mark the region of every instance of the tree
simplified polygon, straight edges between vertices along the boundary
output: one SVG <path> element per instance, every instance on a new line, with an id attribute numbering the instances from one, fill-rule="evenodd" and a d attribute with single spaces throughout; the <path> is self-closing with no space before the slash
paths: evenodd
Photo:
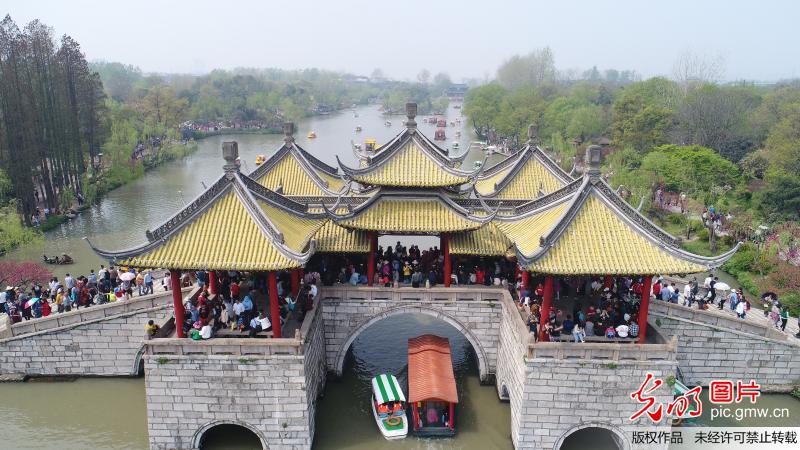
<path id="1" fill-rule="evenodd" d="M 673 127 L 676 106 L 678 102 L 679 92 L 675 83 L 663 78 L 653 78 L 646 81 L 632 84 L 622 90 L 612 106 L 612 118 L 611 129 L 615 141 L 622 145 L 629 145 L 640 151 L 645 151 L 653 147 L 669 142 L 668 133 Z"/>
<path id="2" fill-rule="evenodd" d="M 760 97 L 751 90 L 744 87 L 724 88 L 709 84 L 705 84 L 690 91 L 681 103 L 677 116 L 679 141 L 714 148 L 731 161 L 737 161 L 752 149 L 754 144 L 748 120 L 760 103 Z"/>
<path id="3" fill-rule="evenodd" d="M 711 149 L 695 145 L 689 146 L 665 145 L 655 148 L 642 159 L 642 169 L 649 172 L 651 180 L 663 184 L 667 190 L 675 192 L 684 192 L 690 196 L 695 196 L 712 191 L 714 187 L 720 187 L 734 185 L 738 178 L 739 171 L 735 165 Z"/>
<path id="4" fill-rule="evenodd" d="M 417 75 L 417 80 L 419 83 L 426 84 L 430 81 L 431 74 L 429 70 L 425 69 L 422 69 Z"/>
<path id="5" fill-rule="evenodd" d="M 493 122 L 500 113 L 502 102 L 507 93 L 506 89 L 497 84 L 490 84 L 470 89 L 467 91 L 464 104 L 463 111 L 469 118 L 477 135 L 484 140 L 487 138 L 488 134 L 493 128 Z"/>
<path id="6" fill-rule="evenodd" d="M 764 155 L 770 163 L 771 167 L 780 168 L 789 174 L 796 176 L 800 175 L 800 102 L 784 107 L 783 109 L 784 115 L 770 130 L 767 138 L 764 144 Z"/>
<path id="7" fill-rule="evenodd" d="M 678 57 L 673 65 L 673 77 L 685 88 L 694 85 L 700 85 L 708 83 L 713 83 L 719 80 L 724 73 L 724 59 L 720 56 L 713 57 L 706 55 L 699 55 L 687 49 Z"/>
<path id="8" fill-rule="evenodd" d="M 372 72 L 370 76 L 371 79 L 375 81 L 381 81 L 385 79 L 385 76 L 383 72 L 380 68 L 375 68 Z"/>
<path id="9" fill-rule="evenodd" d="M 774 169 L 769 171 L 765 177 L 766 182 L 764 189 L 756 194 L 756 204 L 760 212 L 767 218 L 772 221 L 796 221 L 800 220 L 800 179 L 795 175 L 791 175 L 780 169 Z"/>
<path id="10" fill-rule="evenodd" d="M 515 55 L 504 62 L 497 70 L 497 81 L 506 88 L 513 89 L 525 86 L 538 86 L 545 83 L 551 83 L 555 81 L 556 77 L 556 72 L 553 54 L 549 47 L 534 51 L 524 56 Z"/>
<path id="11" fill-rule="evenodd" d="M 25 288 L 37 284 L 46 284 L 52 277 L 52 272 L 41 264 L 32 262 L 0 261 L 0 284 L 9 286 Z"/>

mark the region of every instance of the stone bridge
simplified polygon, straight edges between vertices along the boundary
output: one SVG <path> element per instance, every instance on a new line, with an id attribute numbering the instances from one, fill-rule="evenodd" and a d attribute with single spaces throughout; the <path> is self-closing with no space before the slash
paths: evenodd
<path id="1" fill-rule="evenodd" d="M 763 391 L 791 391 L 793 386 L 800 385 L 800 340 L 769 325 L 750 320 L 743 320 L 731 315 L 712 310 L 702 310 L 651 299 L 650 305 L 649 322 L 667 336 L 674 336 L 678 341 L 677 357 L 680 371 L 687 385 L 705 385 L 715 379 L 729 379 L 747 381 L 753 379 L 760 383 Z M 759 310 L 752 313 L 760 314 Z"/>
<path id="2" fill-rule="evenodd" d="M 72 311 L 10 325 L 5 315 L 6 323 L 0 325 L 0 374 L 37 375 L 100 376 L 128 376 L 138 374 L 142 356 L 145 333 L 144 327 L 149 319 L 162 324 L 172 317 L 172 293 L 169 291 Z M 192 288 L 185 288 L 184 293 L 189 294 Z"/>
<path id="3" fill-rule="evenodd" d="M 326 361 L 329 371 L 341 376 L 346 354 L 354 340 L 366 329 L 382 319 L 403 314 L 422 314 L 435 317 L 451 325 L 467 338 L 477 355 L 480 379 L 485 382 L 491 380 L 497 368 L 497 355 L 499 344 L 499 325 L 502 313 L 501 301 L 504 294 L 502 289 L 463 288 L 425 289 L 339 286 L 322 288 L 320 292 L 326 348 Z"/>

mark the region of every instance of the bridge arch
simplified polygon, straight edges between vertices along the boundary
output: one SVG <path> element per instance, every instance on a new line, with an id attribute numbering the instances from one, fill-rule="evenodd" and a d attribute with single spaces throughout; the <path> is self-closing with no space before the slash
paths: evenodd
<path id="1" fill-rule="evenodd" d="M 599 431 L 604 433 L 613 440 L 619 450 L 630 450 L 630 447 L 623 432 L 610 424 L 597 422 L 591 422 L 589 423 L 585 423 L 572 427 L 560 436 L 553 448 L 555 450 L 561 450 L 568 438 L 576 434 L 590 430 L 595 433 Z"/>
<path id="2" fill-rule="evenodd" d="M 193 435 L 191 449 L 201 449 L 206 433 L 217 426 L 228 425 L 233 425 L 244 428 L 253 433 L 258 439 L 261 444 L 263 450 L 269 450 L 265 436 L 259 430 L 247 423 L 235 420 L 216 420 L 207 423 L 199 428 Z"/>
<path id="3" fill-rule="evenodd" d="M 420 314 L 434 317 L 451 325 L 469 341 L 477 355 L 480 381 L 485 381 L 489 374 L 488 358 L 485 350 L 475 335 L 459 320 L 437 309 L 422 305 L 415 305 L 413 306 L 405 305 L 403 306 L 390 308 L 382 312 L 359 324 L 351 331 L 338 351 L 335 364 L 335 372 L 338 377 L 342 376 L 346 355 L 352 344 L 361 333 L 375 323 L 384 319 L 394 316 L 408 314 Z"/>

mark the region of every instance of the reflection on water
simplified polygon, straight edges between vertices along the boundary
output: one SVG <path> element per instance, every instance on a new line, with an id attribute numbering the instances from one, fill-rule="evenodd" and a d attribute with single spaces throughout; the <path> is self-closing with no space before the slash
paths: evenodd
<path id="1" fill-rule="evenodd" d="M 142 379 L 111 379 L 89 378 L 70 382 L 54 382 L 0 383 L 0 448 L 22 450 L 83 450 L 90 449 L 119 450 L 148 449 L 144 384 Z"/>
<path id="2" fill-rule="evenodd" d="M 420 315 L 401 315 L 382 320 L 365 330 L 353 343 L 346 364 L 342 380 L 329 380 L 324 398 L 319 401 L 316 422 L 315 449 L 370 449 L 381 448 L 414 449 L 505 449 L 512 447 L 510 436 L 510 409 L 507 403 L 499 402 L 494 386 L 480 386 L 476 358 L 470 343 L 455 328 L 430 316 Z M 369 404 L 371 393 L 370 381 L 373 376 L 386 372 L 395 374 L 407 393 L 407 339 L 426 333 L 447 337 L 450 341 L 460 404 L 456 408 L 456 437 L 449 439 L 418 439 L 411 434 L 404 440 L 388 441 L 383 438 L 376 426 Z"/>
<path id="3" fill-rule="evenodd" d="M 244 173 L 249 173 L 256 168 L 254 161 L 257 154 L 271 155 L 283 144 L 283 135 L 245 134 L 241 135 L 215 136 L 199 141 L 197 151 L 184 159 L 168 163 L 148 172 L 144 177 L 104 195 L 99 203 L 72 220 L 46 233 L 43 243 L 24 247 L 11 252 L 6 258 L 40 261 L 43 254 L 70 254 L 77 263 L 67 266 L 50 266 L 56 276 L 62 277 L 68 272 L 74 274 L 87 274 L 90 269 L 97 270 L 103 261 L 93 253 L 83 239 L 88 236 L 97 246 L 113 250 L 133 247 L 145 242 L 145 230 L 155 228 L 202 192 L 222 175 L 221 145 L 223 141 L 237 140 Z M 355 118 L 350 111 L 324 116 L 316 116 L 300 122 L 295 138 L 299 145 L 326 163 L 336 167 L 336 154 L 344 164 L 355 166 L 355 158 L 351 149 L 351 142 L 361 143 L 368 138 L 375 138 L 380 143 L 388 141 L 402 129 L 404 116 L 391 116 L 392 127 L 384 126 L 385 119 L 376 106 L 358 107 L 359 117 Z M 462 126 L 461 149 L 467 149 L 472 134 L 468 128 Z M 465 159 L 464 167 L 472 167 L 473 161 L 483 159 L 482 151 L 475 151 Z M 420 122 L 418 129 L 432 139 L 435 127 Z M 447 121 L 453 120 L 460 115 L 460 110 L 450 108 Z M 457 127 L 448 127 L 447 132 L 452 137 L 440 145 L 450 145 Z M 307 139 L 307 133 L 313 130 L 318 135 L 317 139 Z M 355 133 L 356 124 L 363 126 L 363 132 Z"/>

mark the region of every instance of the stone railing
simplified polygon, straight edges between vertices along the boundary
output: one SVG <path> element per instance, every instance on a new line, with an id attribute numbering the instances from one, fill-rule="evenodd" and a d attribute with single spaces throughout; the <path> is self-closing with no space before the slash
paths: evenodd
<path id="1" fill-rule="evenodd" d="M 122 301 L 118 301 L 101 305 L 95 305 L 78 310 L 68 312 L 53 314 L 47 317 L 29 320 L 17 323 L 11 326 L 11 336 L 17 336 L 68 327 L 78 326 L 84 323 L 91 322 L 119 315 L 132 313 L 143 310 L 163 307 L 172 304 L 172 291 L 166 291 Z M 187 287 L 182 290 L 184 294 L 197 295 L 198 288 Z"/>
<path id="2" fill-rule="evenodd" d="M 196 341 L 188 338 L 154 338 L 146 342 L 147 353 L 151 355 L 224 355 L 247 356 L 294 355 L 302 355 L 304 351 L 304 337 L 310 335 L 310 329 L 315 318 L 319 313 L 320 307 L 316 307 L 306 313 L 303 323 L 293 337 L 257 339 L 243 338 L 214 338 Z"/>
<path id="3" fill-rule="evenodd" d="M 327 286 L 320 290 L 320 297 L 323 301 L 327 299 L 344 299 L 358 301 L 391 301 L 395 302 L 408 301 L 433 302 L 478 301 L 501 303 L 507 301 L 509 305 L 513 305 L 508 291 L 500 288 L 470 287 L 451 287 L 417 288 L 403 287 L 397 288 L 375 287 L 343 285 Z"/>
<path id="4" fill-rule="evenodd" d="M 250 356 L 255 357 L 277 355 L 302 355 L 303 349 L 302 341 L 295 338 L 246 339 L 238 338 L 215 338 L 207 340 L 195 341 L 191 339 L 179 338 L 163 338 L 146 341 L 147 354 L 156 356 L 163 355 L 205 355 Z"/>
<path id="5" fill-rule="evenodd" d="M 781 341 L 788 341 L 788 335 L 772 327 L 750 321 L 742 320 L 732 316 L 725 316 L 716 313 L 680 305 L 657 300 L 651 300 L 649 307 L 649 311 L 652 317 L 662 316 L 683 319 L 713 327 L 722 328 Z"/>
<path id="6" fill-rule="evenodd" d="M 528 359 L 541 358 L 564 360 L 573 359 L 579 360 L 638 361 L 676 361 L 678 338 L 673 336 L 666 344 L 636 344 L 602 343 L 546 342 L 528 343 Z"/>

